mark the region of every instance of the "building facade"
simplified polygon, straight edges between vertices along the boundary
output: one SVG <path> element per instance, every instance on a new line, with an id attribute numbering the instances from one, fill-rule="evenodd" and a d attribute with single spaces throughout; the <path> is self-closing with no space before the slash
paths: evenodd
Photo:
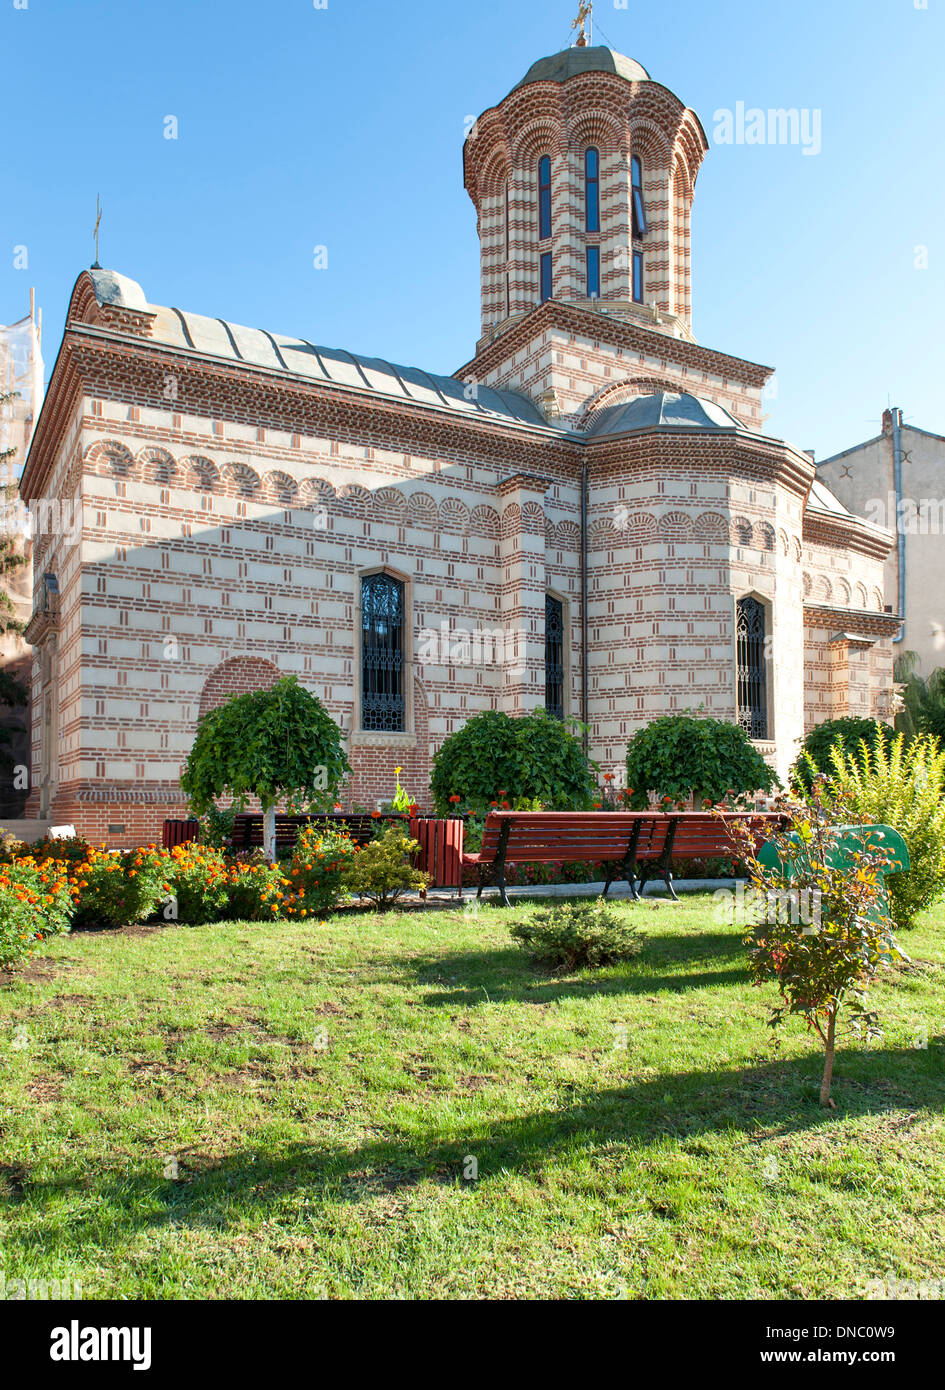
<path id="1" fill-rule="evenodd" d="M 323 701 L 349 737 L 350 803 L 371 804 L 391 794 L 395 765 L 410 793 L 427 805 L 431 753 L 447 734 L 484 708 L 520 714 L 540 706 L 586 724 L 591 754 L 619 774 L 630 735 L 656 716 L 691 710 L 741 722 L 783 776 L 807 727 L 835 714 L 888 712 L 894 620 L 883 590 L 891 533 L 854 516 L 817 480 L 810 456 L 763 433 L 763 391 L 770 369 L 697 344 L 691 329 L 689 224 L 695 181 L 708 144 L 697 116 L 635 63 L 605 48 L 577 47 L 542 61 L 471 129 L 464 151 L 465 183 L 477 211 L 482 263 L 482 325 L 474 357 L 446 377 L 150 303 L 136 282 L 98 266 L 80 274 L 21 489 L 25 501 L 47 513 L 36 539 L 33 641 L 34 746 L 31 809 L 115 846 L 155 837 L 163 817 L 184 812 L 178 778 L 201 714 L 231 695 L 293 673 Z"/>
<path id="2" fill-rule="evenodd" d="M 893 642 L 895 652 L 912 652 L 916 655 L 915 673 L 927 678 L 933 671 L 945 665 L 945 588 L 941 582 L 945 559 L 945 438 L 904 421 L 901 409 L 893 407 L 883 412 L 881 434 L 817 464 L 817 474 L 848 509 L 896 532 L 896 544 L 887 557 L 885 581 L 888 603 L 904 620 Z"/>

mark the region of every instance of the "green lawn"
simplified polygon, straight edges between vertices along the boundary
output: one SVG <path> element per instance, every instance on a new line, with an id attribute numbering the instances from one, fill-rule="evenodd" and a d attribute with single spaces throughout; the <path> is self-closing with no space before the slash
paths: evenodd
<path id="1" fill-rule="evenodd" d="M 78 1280 L 87 1298 L 347 1297 L 848 1298 L 891 1269 L 903 1278 L 945 1277 L 945 909 L 904 940 L 913 961 L 876 991 L 886 1031 L 881 1042 L 840 1052 L 833 1114 L 816 1103 L 822 1061 L 815 1041 L 792 1021 L 777 1047 L 765 1023 L 774 992 L 749 986 L 739 932 L 719 926 L 707 895 L 673 903 L 620 904 L 648 933 L 641 957 L 596 975 L 538 977 L 509 938 L 508 926 L 533 908 L 343 913 L 323 924 L 286 922 L 75 934 L 0 989 L 0 1258 L 6 1278 Z M 469 1157 L 478 1161 L 478 1179 L 463 1178 Z"/>

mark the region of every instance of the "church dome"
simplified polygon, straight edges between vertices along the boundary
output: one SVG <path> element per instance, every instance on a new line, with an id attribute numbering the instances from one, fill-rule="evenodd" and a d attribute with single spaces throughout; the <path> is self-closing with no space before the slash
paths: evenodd
<path id="1" fill-rule="evenodd" d="M 634 397 L 629 400 L 602 409 L 594 414 L 586 431 L 589 436 L 595 436 L 647 430 L 672 428 L 710 430 L 731 430 L 744 428 L 732 414 L 713 401 L 686 393 L 657 392 Z"/>
<path id="2" fill-rule="evenodd" d="M 617 75 L 630 82 L 649 81 L 649 74 L 639 63 L 607 47 L 574 46 L 535 62 L 513 91 L 529 84 L 543 81 L 564 82 L 572 77 L 588 72 L 604 72 Z"/>

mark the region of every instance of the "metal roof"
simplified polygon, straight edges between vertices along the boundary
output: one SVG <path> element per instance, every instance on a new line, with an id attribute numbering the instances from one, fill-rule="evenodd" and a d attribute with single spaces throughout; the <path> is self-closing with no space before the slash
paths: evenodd
<path id="1" fill-rule="evenodd" d="M 595 436 L 656 429 L 738 430 L 744 432 L 745 427 L 729 412 L 711 400 L 684 393 L 659 392 L 635 397 L 625 402 L 604 408 L 592 421 L 586 433 L 590 436 Z"/>
<path id="2" fill-rule="evenodd" d="M 629 81 L 650 81 L 648 72 L 638 62 L 607 47 L 579 47 L 575 46 L 536 61 L 513 90 L 534 82 L 545 81 L 563 82 L 582 73 L 594 71 L 614 73 Z"/>
<path id="3" fill-rule="evenodd" d="M 260 367 L 321 383 L 358 389 L 479 417 L 483 416 L 548 427 L 541 410 L 530 398 L 519 393 L 478 385 L 475 391 L 457 378 L 430 373 L 418 368 L 395 365 L 385 360 L 314 344 L 309 341 L 244 326 L 178 309 L 148 303 L 140 285 L 114 271 L 94 268 L 89 271 L 99 303 L 145 311 L 155 316 L 150 341 L 253 367 Z"/>

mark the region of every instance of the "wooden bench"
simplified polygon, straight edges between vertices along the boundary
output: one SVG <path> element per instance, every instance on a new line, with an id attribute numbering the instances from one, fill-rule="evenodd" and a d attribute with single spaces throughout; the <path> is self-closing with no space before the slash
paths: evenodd
<path id="1" fill-rule="evenodd" d="M 300 830 L 309 823 L 326 824 L 345 832 L 360 846 L 372 841 L 379 825 L 395 822 L 408 829 L 407 817 L 397 814 L 382 814 L 333 812 L 304 815 L 277 814 L 275 818 L 276 840 L 276 852 L 294 849 Z M 259 813 L 238 813 L 235 818 L 230 847 L 237 853 L 263 848 L 263 816 Z"/>
<path id="2" fill-rule="evenodd" d="M 756 839 L 766 839 L 783 818 L 759 813 L 730 813 L 721 818 L 704 813 L 616 812 L 490 812 L 486 819 L 480 852 L 464 855 L 463 862 L 476 868 L 479 875 L 478 898 L 486 885 L 498 886 L 503 906 L 509 905 L 504 871 L 508 864 L 569 862 L 599 863 L 605 866 L 605 896 L 612 882 L 627 880 L 633 897 L 638 898 L 647 880 L 658 873 L 663 879 L 672 898 L 676 899 L 671 870 L 672 858 L 732 856 L 732 847 L 723 822 L 747 818 L 758 823 Z M 640 867 L 640 889 L 634 884 Z"/>

